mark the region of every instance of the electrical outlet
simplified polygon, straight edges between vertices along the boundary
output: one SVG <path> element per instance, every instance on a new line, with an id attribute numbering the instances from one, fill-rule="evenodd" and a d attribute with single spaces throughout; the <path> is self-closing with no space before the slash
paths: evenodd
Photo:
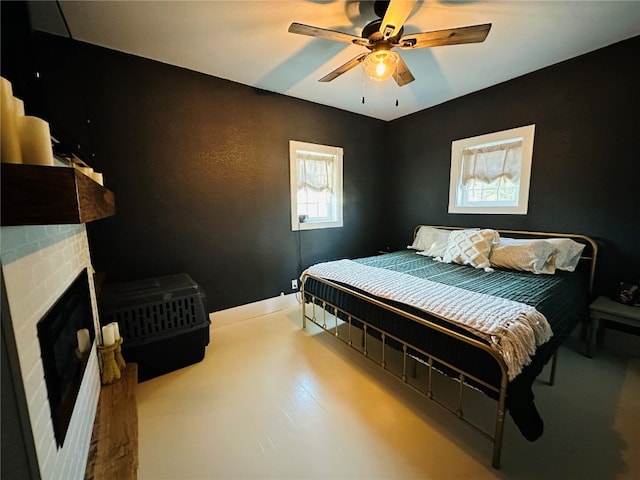
<path id="1" fill-rule="evenodd" d="M 292 290 L 297 290 L 298 288 L 298 280 L 296 279 L 292 279 L 291 282 L 291 286 Z"/>

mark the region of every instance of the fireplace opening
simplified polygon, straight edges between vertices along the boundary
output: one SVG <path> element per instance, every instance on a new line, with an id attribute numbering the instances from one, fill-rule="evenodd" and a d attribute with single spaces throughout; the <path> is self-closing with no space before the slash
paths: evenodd
<path id="1" fill-rule="evenodd" d="M 77 277 L 49 311 L 37 324 L 37 328 L 45 379 L 53 424 L 54 433 L 58 447 L 63 445 L 86 366 L 87 360 L 95 335 L 87 269 L 84 269 Z M 78 330 L 87 329 L 89 339 L 87 352 L 83 354 L 78 349 Z"/>

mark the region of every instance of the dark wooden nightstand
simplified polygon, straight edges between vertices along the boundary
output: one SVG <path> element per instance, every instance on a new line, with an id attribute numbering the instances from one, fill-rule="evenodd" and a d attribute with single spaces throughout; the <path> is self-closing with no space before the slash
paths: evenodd
<path id="1" fill-rule="evenodd" d="M 637 327 L 640 327 L 640 307 L 626 305 L 614 301 L 607 297 L 599 296 L 590 306 L 590 313 L 591 321 L 587 340 L 586 355 L 590 357 L 594 356 L 596 345 L 596 338 L 600 322 L 600 320 L 604 320 Z"/>

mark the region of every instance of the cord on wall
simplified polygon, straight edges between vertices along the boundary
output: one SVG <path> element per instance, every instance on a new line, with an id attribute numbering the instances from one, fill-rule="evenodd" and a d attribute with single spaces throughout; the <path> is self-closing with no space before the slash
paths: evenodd
<path id="1" fill-rule="evenodd" d="M 301 277 L 303 269 L 302 264 L 302 254 L 301 231 L 300 224 L 306 222 L 309 216 L 305 214 L 300 214 L 302 215 L 298 215 L 297 243 L 297 255 L 298 259 L 297 272 L 297 278 Z M 296 298 L 298 303 L 302 303 L 302 298 L 298 296 L 299 290 L 296 294 Z"/>
<path id="2" fill-rule="evenodd" d="M 302 273 L 302 252 L 301 231 L 300 224 L 306 222 L 309 216 L 305 215 L 299 215 L 298 218 L 297 241 L 297 257 L 298 262 L 297 269 L 297 276 L 300 277 Z"/>

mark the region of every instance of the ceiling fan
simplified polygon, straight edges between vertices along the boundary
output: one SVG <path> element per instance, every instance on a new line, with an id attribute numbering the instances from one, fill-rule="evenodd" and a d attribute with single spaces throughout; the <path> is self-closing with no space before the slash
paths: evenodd
<path id="1" fill-rule="evenodd" d="M 312 36 L 366 47 L 371 52 L 360 54 L 318 80 L 320 82 L 328 82 L 333 80 L 363 62 L 368 76 L 374 80 L 383 81 L 392 77 L 400 87 L 416 80 L 398 53 L 391 50 L 394 48 L 409 49 L 483 42 L 487 36 L 491 27 L 491 23 L 404 35 L 404 24 L 418 0 L 376 0 L 374 4 L 374 11 L 379 18 L 364 26 L 360 37 L 345 33 L 293 22 L 287 30 L 291 33 Z"/>

